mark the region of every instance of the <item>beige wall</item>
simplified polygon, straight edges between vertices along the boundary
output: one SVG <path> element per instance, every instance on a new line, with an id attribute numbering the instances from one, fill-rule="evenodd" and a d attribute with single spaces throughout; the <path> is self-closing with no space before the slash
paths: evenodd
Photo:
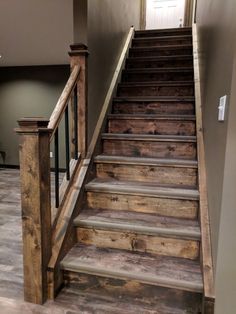
<path id="1" fill-rule="evenodd" d="M 212 235 L 213 250 L 216 279 L 216 314 L 235 314 L 236 304 L 236 235 L 235 231 L 236 215 L 236 160 L 235 156 L 236 138 L 235 118 L 236 114 L 236 97 L 235 93 L 236 79 L 235 59 L 236 27 L 236 0 L 230 0 L 224 1 L 220 0 L 198 0 L 197 13 L 197 23 L 200 41 L 201 67 L 203 108 L 204 138 L 205 139 L 209 203 Z M 229 96 L 228 107 L 226 117 L 226 121 L 222 123 L 217 120 L 218 112 L 219 98 L 225 94 Z"/>
<path id="2" fill-rule="evenodd" d="M 81 16 L 81 11 L 85 11 L 84 7 L 86 0 L 74 0 L 74 8 L 76 8 L 77 12 L 75 12 L 75 24 L 78 28 L 74 29 L 74 41 L 83 41 L 83 39 L 87 42 L 90 54 L 89 59 L 89 138 L 91 138 L 99 114 L 116 65 L 124 42 L 131 26 L 134 25 L 136 29 L 139 29 L 140 19 L 140 8 L 141 0 L 88 0 L 87 27 L 83 23 L 87 22 Z M 87 39 L 82 32 L 87 28 Z"/>

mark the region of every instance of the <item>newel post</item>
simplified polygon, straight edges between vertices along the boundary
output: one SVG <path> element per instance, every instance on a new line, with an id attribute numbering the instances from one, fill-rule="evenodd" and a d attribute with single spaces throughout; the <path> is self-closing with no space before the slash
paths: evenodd
<path id="1" fill-rule="evenodd" d="M 78 142 L 78 149 L 81 154 L 81 157 L 84 158 L 86 157 L 88 141 L 87 136 L 88 131 L 87 122 L 88 124 L 87 117 L 88 107 L 87 100 L 88 96 L 87 95 L 87 71 L 88 69 L 87 64 L 88 54 L 88 49 L 86 45 L 82 44 L 75 44 L 70 46 L 71 50 L 69 53 L 70 58 L 71 70 L 75 65 L 79 65 L 81 69 L 80 71 L 79 78 L 77 84 L 77 93 L 76 97 L 77 101 L 77 120 Z M 71 111 L 75 114 L 74 110 Z"/>
<path id="2" fill-rule="evenodd" d="M 27 119 L 18 120 L 19 128 L 15 130 L 20 136 L 20 166 L 21 188 L 22 221 L 23 235 L 23 254 L 24 276 L 24 296 L 26 301 L 33 303 L 41 304 L 45 302 L 47 298 L 47 268 L 51 253 L 51 217 L 50 194 L 50 135 L 51 131 L 47 128 L 48 120 L 38 118 Z"/>

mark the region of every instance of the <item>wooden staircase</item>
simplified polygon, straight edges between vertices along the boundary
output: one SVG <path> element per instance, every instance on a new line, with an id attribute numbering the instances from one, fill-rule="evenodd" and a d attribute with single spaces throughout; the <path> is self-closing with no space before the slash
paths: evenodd
<path id="1" fill-rule="evenodd" d="M 186 28 L 169 30 L 136 31 L 117 92 L 113 100 L 112 112 L 108 115 L 106 132 L 101 135 L 102 152 L 94 158 L 93 166 L 96 174 L 85 187 L 85 200 L 82 211 L 74 221 L 77 243 L 60 263 L 66 286 L 91 301 L 90 313 L 127 313 L 194 314 L 201 313 L 202 294 L 204 288 L 200 255 L 201 233 L 199 222 L 199 198 L 197 148 L 192 41 L 192 29 Z"/>

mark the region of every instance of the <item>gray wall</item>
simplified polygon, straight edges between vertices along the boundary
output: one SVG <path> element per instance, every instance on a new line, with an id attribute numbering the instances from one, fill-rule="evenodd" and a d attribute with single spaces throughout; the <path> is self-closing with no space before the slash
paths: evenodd
<path id="1" fill-rule="evenodd" d="M 235 312 L 236 288 L 236 252 L 235 248 L 236 244 L 235 224 L 236 220 L 236 206 L 235 191 L 236 183 L 235 176 L 236 172 L 235 147 L 236 131 L 235 127 L 236 101 L 235 89 L 236 83 L 236 72 L 234 63 L 236 48 L 235 50 L 236 36 L 236 21 L 235 17 L 236 7 L 236 0 L 230 0 L 225 1 L 219 0 L 198 0 L 197 15 L 197 23 L 200 41 L 201 66 L 203 111 L 204 135 L 206 150 L 206 156 L 208 187 L 208 193 L 212 235 L 214 261 L 216 276 L 216 314 L 231 314 Z M 229 95 L 228 109 L 225 122 L 221 123 L 217 121 L 219 98 L 225 94 Z"/>
<path id="2" fill-rule="evenodd" d="M 235 16 L 236 8 L 236 4 L 235 0 L 222 1 L 220 0 L 198 0 L 197 17 L 197 23 L 199 31 L 202 60 L 203 111 L 204 129 L 206 148 L 206 157 L 208 176 L 209 204 L 210 204 L 214 254 L 214 259 L 216 262 L 218 239 L 219 225 L 220 221 L 222 197 L 226 145 L 228 124 L 228 118 L 223 124 L 217 121 L 219 98 L 226 94 L 230 97 L 231 91 L 231 87 L 233 64 L 233 59 L 235 47 L 236 33 L 236 21 Z M 230 106 L 234 105 L 230 100 Z"/>
<path id="3" fill-rule="evenodd" d="M 6 164 L 11 165 L 18 165 L 18 137 L 13 130 L 17 125 L 17 119 L 24 117 L 42 117 L 49 118 L 61 93 L 68 78 L 70 70 L 68 65 L 62 66 L 48 66 L 26 67 L 4 67 L 0 68 L 0 151 L 6 152 Z M 62 141 L 61 149 L 63 149 L 63 143 Z M 0 163 L 2 163 L 1 156 L 0 158 Z"/>
<path id="4" fill-rule="evenodd" d="M 89 134 L 90 140 L 99 114 L 116 65 L 128 32 L 131 26 L 134 25 L 136 29 L 139 29 L 140 23 L 140 10 L 141 0 L 87 0 L 87 21 L 81 16 L 81 12 L 85 11 L 86 0 L 75 0 L 74 3 L 75 13 L 75 23 L 74 38 L 75 42 L 86 41 L 90 52 L 89 59 Z M 84 34 L 84 30 L 87 30 L 87 38 Z M 87 22 L 87 26 L 83 24 Z"/>

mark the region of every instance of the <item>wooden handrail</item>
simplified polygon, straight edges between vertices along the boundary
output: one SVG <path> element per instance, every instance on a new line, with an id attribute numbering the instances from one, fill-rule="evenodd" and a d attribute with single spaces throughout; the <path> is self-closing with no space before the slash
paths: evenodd
<path id="1" fill-rule="evenodd" d="M 196 24 L 193 24 L 193 46 L 194 68 L 195 95 L 196 103 L 196 120 L 197 142 L 198 168 L 199 183 L 200 201 L 200 216 L 201 238 L 201 253 L 203 277 L 204 285 L 204 308 L 203 313 L 213 313 L 214 301 L 215 297 L 214 288 L 213 261 L 212 256 L 211 241 L 210 224 L 207 191 L 206 169 L 205 162 L 205 152 L 203 135 L 202 114 L 201 90 L 200 81 L 199 54 L 198 39 L 197 32 L 197 28 Z"/>
<path id="2" fill-rule="evenodd" d="M 60 214 L 68 204 L 68 200 L 73 190 L 73 186 L 76 175 L 81 164 L 81 156 L 86 154 L 87 150 L 86 144 L 87 140 L 86 126 L 87 94 L 87 47 L 83 45 L 71 46 L 72 51 L 69 54 L 71 58 L 71 74 L 49 120 L 42 118 L 26 118 L 18 121 L 19 127 L 16 131 L 20 136 L 20 154 L 21 186 L 23 238 L 24 282 L 24 292 L 25 300 L 29 302 L 42 304 L 48 299 L 48 267 L 52 254 L 53 232 L 57 225 Z M 61 186 L 59 184 L 59 134 L 58 129 L 63 117 L 65 118 L 66 173 Z M 57 210 L 52 224 L 51 178 L 50 159 L 50 143 L 54 137 L 55 173 L 55 206 Z"/>
<path id="3" fill-rule="evenodd" d="M 51 138 L 52 139 L 65 111 L 66 107 L 77 82 L 79 74 L 80 74 L 81 67 L 79 65 L 75 65 L 68 80 L 62 93 L 55 107 L 49 120 L 48 128 L 53 130 L 52 131 Z"/>
<path id="4" fill-rule="evenodd" d="M 48 275 L 49 280 L 48 284 L 49 290 L 49 298 L 54 298 L 62 282 L 60 274 L 59 264 L 61 257 L 65 255 L 73 242 L 73 220 L 78 214 L 80 209 L 83 204 L 84 188 L 89 176 L 92 171 L 92 163 L 95 152 L 100 142 L 99 139 L 106 121 L 106 117 L 112 104 L 112 99 L 117 87 L 125 62 L 134 34 L 134 28 L 131 27 L 125 43 L 116 68 L 101 111 L 88 151 L 85 158 L 81 158 L 81 162 L 77 169 L 74 177 L 74 181 L 67 199 L 61 211 L 53 230 L 52 240 L 53 238 L 52 249 L 52 255 L 48 265 L 49 270 Z"/>

